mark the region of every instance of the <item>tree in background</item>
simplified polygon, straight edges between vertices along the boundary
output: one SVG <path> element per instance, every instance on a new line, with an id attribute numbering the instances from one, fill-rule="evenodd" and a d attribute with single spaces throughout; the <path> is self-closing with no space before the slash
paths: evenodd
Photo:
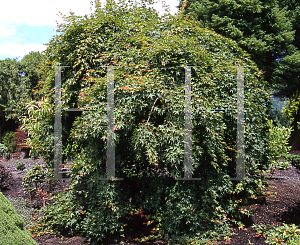
<path id="1" fill-rule="evenodd" d="M 293 28 L 295 31 L 295 36 L 293 44 L 298 50 L 293 53 L 283 58 L 283 59 L 279 64 L 279 68 L 286 74 L 287 78 L 283 77 L 279 81 L 284 85 L 281 86 L 282 94 L 285 94 L 285 89 L 289 89 L 290 87 L 289 85 L 290 81 L 296 85 L 298 81 L 298 85 L 286 106 L 284 108 L 284 112 L 287 118 L 289 118 L 290 122 L 293 127 L 294 131 L 290 140 L 291 146 L 292 144 L 292 149 L 300 150 L 300 128 L 296 126 L 300 121 L 300 86 L 299 82 L 300 72 L 300 19 L 300 2 L 296 0 L 284 0 L 280 1 L 281 7 L 286 7 L 289 12 L 289 17 L 292 22 Z"/>
<path id="2" fill-rule="evenodd" d="M 299 73 L 300 75 L 300 54 L 299 50 L 300 40 L 300 33 L 299 29 L 300 23 L 300 12 L 299 1 L 293 0 L 226 0 L 181 0 L 179 7 L 184 7 L 184 14 L 193 16 L 198 21 L 200 26 L 209 28 L 224 36 L 237 41 L 238 45 L 249 53 L 260 69 L 265 72 L 264 77 L 272 89 L 277 89 L 280 91 L 274 96 L 283 96 L 295 99 L 296 91 L 300 86 Z M 292 124 L 296 130 L 296 122 L 300 120 L 299 113 Z"/>
<path id="3" fill-rule="evenodd" d="M 7 59 L 3 60 L 0 60 L 0 117 L 1 137 L 3 140 L 4 133 L 7 131 L 12 131 L 16 128 L 17 124 L 12 119 L 7 122 L 6 117 L 8 113 L 4 111 L 13 105 L 14 96 L 14 91 L 18 84 L 20 84 L 20 77 L 19 73 L 20 71 L 20 67 L 19 62 L 15 59 Z M 20 90 L 19 93 L 15 95 L 20 97 Z"/>
<path id="4" fill-rule="evenodd" d="M 18 118 L 22 116 L 26 112 L 25 108 L 26 104 L 35 98 L 33 89 L 37 85 L 40 76 L 38 66 L 40 64 L 44 57 L 40 52 L 30 52 L 29 54 L 25 55 L 21 61 L 17 61 L 17 59 L 8 59 L 0 60 L 0 125 L 3 138 L 3 134 L 7 131 L 14 131 L 19 123 Z"/>

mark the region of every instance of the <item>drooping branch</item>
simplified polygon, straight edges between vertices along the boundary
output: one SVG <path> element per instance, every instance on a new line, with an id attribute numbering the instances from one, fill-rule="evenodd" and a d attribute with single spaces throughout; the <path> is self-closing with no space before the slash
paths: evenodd
<path id="1" fill-rule="evenodd" d="M 154 102 L 148 117 L 146 124 L 148 124 L 149 121 L 153 110 L 156 103 L 159 98 L 158 96 Z M 162 91 L 162 95 L 164 92 L 165 91 Z"/>

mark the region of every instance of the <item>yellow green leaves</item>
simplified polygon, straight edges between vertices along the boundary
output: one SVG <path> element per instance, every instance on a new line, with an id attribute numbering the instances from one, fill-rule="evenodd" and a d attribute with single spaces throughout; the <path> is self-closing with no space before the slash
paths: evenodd
<path id="1" fill-rule="evenodd" d="M 290 122 L 292 123 L 294 121 L 297 114 L 298 113 L 299 115 L 300 101 L 300 91 L 297 91 L 287 104 L 284 106 L 283 111 L 287 118 L 289 118 Z"/>
<path id="2" fill-rule="evenodd" d="M 276 162 L 281 158 L 279 157 L 285 156 L 287 155 L 291 147 L 287 145 L 290 143 L 288 141 L 290 137 L 292 129 L 293 128 L 279 127 L 274 126 L 272 121 L 269 121 L 269 125 L 270 127 L 268 137 L 270 153 L 271 153 L 271 161 L 275 168 L 278 163 Z"/>

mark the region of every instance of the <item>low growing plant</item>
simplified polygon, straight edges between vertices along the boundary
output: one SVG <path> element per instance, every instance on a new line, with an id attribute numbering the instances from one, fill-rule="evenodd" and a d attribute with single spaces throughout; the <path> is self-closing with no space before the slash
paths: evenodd
<path id="1" fill-rule="evenodd" d="M 16 136 L 15 138 L 16 134 L 15 132 L 9 132 L 8 134 L 7 132 L 3 139 L 3 144 L 7 147 L 7 151 L 10 153 L 12 153 L 16 152 L 18 146 Z"/>
<path id="2" fill-rule="evenodd" d="M 17 162 L 16 167 L 17 169 L 22 171 L 23 170 L 26 168 L 25 164 L 21 162 Z"/>
<path id="3" fill-rule="evenodd" d="M 1 163 L 0 166 L 0 191 L 7 189 L 9 189 L 11 185 L 13 185 L 12 179 L 12 174 L 6 169 L 5 168 Z"/>
<path id="4" fill-rule="evenodd" d="M 291 161 L 292 166 L 296 167 L 299 171 L 300 169 L 300 155 L 293 154 L 289 154 L 287 157 L 287 159 Z"/>
<path id="5" fill-rule="evenodd" d="M 41 183 L 43 183 L 46 175 L 44 172 L 43 168 L 39 165 L 33 165 L 28 171 L 23 178 L 23 182 L 22 183 L 24 187 L 24 191 L 27 195 L 29 193 L 33 194 L 38 188 Z"/>
<path id="6" fill-rule="evenodd" d="M 36 194 L 38 190 L 43 190 L 47 182 L 50 182 L 46 180 L 54 177 L 52 171 L 39 165 L 33 165 L 28 171 L 23 178 L 23 182 L 22 183 L 24 187 L 24 191 L 26 194 L 30 194 L 32 196 Z"/>
<path id="7" fill-rule="evenodd" d="M 30 203 L 34 208 L 38 208 L 42 206 L 45 206 L 45 200 L 48 198 L 49 194 L 48 192 L 51 192 L 56 184 L 56 180 L 52 180 L 53 176 L 53 170 L 49 170 L 48 168 L 40 166 L 41 165 L 33 165 L 25 175 L 23 178 L 24 192 L 29 195 L 30 199 Z M 35 195 L 37 198 L 35 203 L 32 203 L 32 199 Z M 45 191 L 45 189 L 47 186 L 49 190 Z"/>
<path id="8" fill-rule="evenodd" d="M 9 154 L 11 153 L 4 153 L 4 156 L 6 160 L 10 160 L 11 155 Z"/>
<path id="9" fill-rule="evenodd" d="M 14 208 L 1 192 L 0 193 L 0 245 L 37 245 L 37 242 L 32 239 L 29 232 L 25 229 L 24 228 L 25 225 L 23 220 L 17 213 Z"/>
<path id="10" fill-rule="evenodd" d="M 272 120 L 270 120 L 269 123 L 270 127 L 268 136 L 270 155 L 271 167 L 277 168 L 281 168 L 285 169 L 288 166 L 286 162 L 282 163 L 278 163 L 278 161 L 281 157 L 285 157 L 289 154 L 288 153 L 291 148 L 288 141 L 290 137 L 292 129 L 290 126 L 290 128 L 274 126 Z"/>
<path id="11" fill-rule="evenodd" d="M 300 231 L 295 224 L 288 225 L 286 224 L 282 224 L 284 225 L 278 227 L 274 227 L 270 225 L 253 225 L 256 230 L 256 234 L 260 235 L 264 235 L 266 237 L 266 241 L 265 242 L 269 244 L 283 244 L 296 245 L 300 244 Z"/>
<path id="12" fill-rule="evenodd" d="M 0 143 L 0 157 L 5 153 L 8 151 L 7 147 L 3 144 Z"/>
<path id="13" fill-rule="evenodd" d="M 288 161 L 284 161 L 282 162 L 278 162 L 276 168 L 277 166 L 277 169 L 281 170 L 285 170 L 290 166 L 290 162 Z"/>

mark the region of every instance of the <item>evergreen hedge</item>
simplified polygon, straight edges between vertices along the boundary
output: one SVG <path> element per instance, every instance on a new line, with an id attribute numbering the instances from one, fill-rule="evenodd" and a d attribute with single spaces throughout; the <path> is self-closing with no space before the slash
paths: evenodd
<path id="1" fill-rule="evenodd" d="M 3 245 L 36 245 L 37 243 L 31 237 L 30 232 L 24 229 L 24 222 L 21 217 L 17 214 L 14 208 L 1 192 L 0 193 L 0 244 Z"/>

